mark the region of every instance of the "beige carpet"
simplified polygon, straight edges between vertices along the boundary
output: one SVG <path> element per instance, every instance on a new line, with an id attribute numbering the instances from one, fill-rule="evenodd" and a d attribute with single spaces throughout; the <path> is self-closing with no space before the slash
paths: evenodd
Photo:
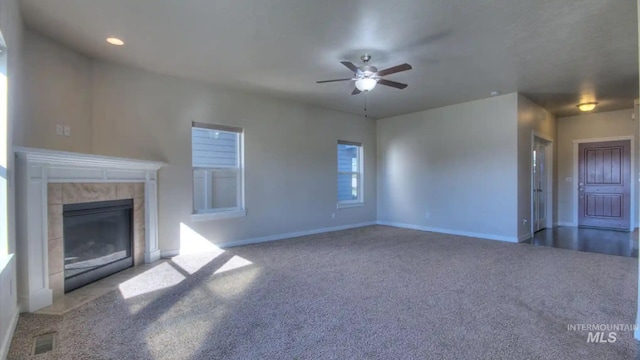
<path id="1" fill-rule="evenodd" d="M 57 350 L 37 359 L 635 359 L 637 348 L 631 331 L 618 332 L 616 343 L 588 344 L 586 331 L 567 331 L 567 324 L 633 324 L 635 320 L 638 264 L 636 259 L 430 233 L 380 226 L 368 227 L 231 249 L 224 252 L 181 256 L 157 266 L 106 295 L 63 316 L 21 315 L 9 359 L 27 359 L 33 335 L 57 330 L 58 344 Z"/>

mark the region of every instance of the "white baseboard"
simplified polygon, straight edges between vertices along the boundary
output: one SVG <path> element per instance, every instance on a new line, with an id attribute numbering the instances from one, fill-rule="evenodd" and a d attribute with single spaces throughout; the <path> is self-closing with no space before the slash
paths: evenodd
<path id="1" fill-rule="evenodd" d="M 522 234 L 518 236 L 518 242 L 522 242 L 528 240 L 534 236 L 530 233 L 525 233 L 527 234 Z"/>
<path id="2" fill-rule="evenodd" d="M 15 307 L 15 311 L 11 319 L 8 330 L 4 338 L 0 344 L 0 359 L 5 359 L 7 358 L 12 339 L 17 325 L 19 316 L 19 312 L 17 307 Z"/>
<path id="3" fill-rule="evenodd" d="M 575 227 L 578 225 L 571 222 L 556 222 L 558 223 L 554 223 L 554 227 L 562 226 L 571 227 Z"/>
<path id="4" fill-rule="evenodd" d="M 516 243 L 518 242 L 518 238 L 514 236 L 514 237 L 505 236 L 490 234 L 478 233 L 462 231 L 447 229 L 408 224 L 382 221 L 378 221 L 377 224 L 382 225 L 404 228 L 412 229 L 416 230 L 440 233 L 470 237 L 480 238 L 500 241 Z"/>
<path id="5" fill-rule="evenodd" d="M 170 258 L 179 255 L 180 251 L 179 249 L 174 249 L 170 250 L 161 250 L 160 255 L 161 258 Z"/>
<path id="6" fill-rule="evenodd" d="M 285 239 L 316 234 L 343 230 L 368 226 L 374 225 L 377 223 L 373 221 L 371 222 L 366 222 L 346 225 L 333 227 L 322 228 L 304 231 L 281 234 L 267 236 L 227 242 L 215 245 L 221 248 L 227 248 L 245 245 L 260 243 Z"/>

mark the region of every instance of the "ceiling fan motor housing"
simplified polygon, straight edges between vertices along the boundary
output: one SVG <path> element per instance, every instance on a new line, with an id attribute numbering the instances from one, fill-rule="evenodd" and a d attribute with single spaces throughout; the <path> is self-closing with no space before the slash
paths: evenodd
<path id="1" fill-rule="evenodd" d="M 362 75 L 362 77 L 370 77 L 374 76 L 377 73 L 378 69 L 374 66 L 364 65 L 360 67 L 359 68 L 359 72 L 355 75 Z"/>

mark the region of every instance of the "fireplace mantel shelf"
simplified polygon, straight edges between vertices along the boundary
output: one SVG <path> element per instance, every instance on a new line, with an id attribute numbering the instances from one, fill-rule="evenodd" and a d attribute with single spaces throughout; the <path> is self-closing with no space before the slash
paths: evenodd
<path id="1" fill-rule="evenodd" d="M 167 164 L 162 162 L 133 159 L 98 155 L 69 152 L 23 147 L 14 147 L 14 152 L 18 154 L 25 154 L 26 158 L 29 162 L 53 165 L 66 166 L 113 169 L 145 170 L 156 171 Z"/>
<path id="2" fill-rule="evenodd" d="M 157 171 L 166 164 L 161 162 L 123 158 L 22 147 L 13 147 L 16 158 L 16 215 L 18 222 L 17 233 L 18 239 L 17 264 L 21 287 L 17 290 L 22 311 L 32 312 L 52 304 L 52 292 L 49 285 L 48 250 L 47 188 L 49 183 L 144 183 L 144 213 L 145 243 L 144 260 L 148 263 L 160 259 L 157 232 L 158 219 L 157 198 Z"/>

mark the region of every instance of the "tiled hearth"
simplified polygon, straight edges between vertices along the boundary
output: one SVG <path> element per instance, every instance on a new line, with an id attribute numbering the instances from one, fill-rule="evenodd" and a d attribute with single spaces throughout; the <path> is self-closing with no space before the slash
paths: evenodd
<path id="1" fill-rule="evenodd" d="M 129 199 L 134 199 L 133 226 L 133 253 L 134 267 L 144 262 L 145 237 L 144 190 L 144 183 L 48 183 L 47 187 L 48 227 L 48 255 L 49 285 L 53 293 L 54 302 L 64 295 L 64 264 L 63 241 L 63 205 L 90 202 Z"/>
<path id="2" fill-rule="evenodd" d="M 165 164 L 160 162 L 27 148 L 16 147 L 16 192 L 17 252 L 18 298 L 22 312 L 33 312 L 52 305 L 54 299 L 59 300 L 64 298 L 63 205 L 102 201 L 133 199 L 133 265 L 156 262 L 160 257 L 157 232 L 157 171 Z"/>
<path id="3" fill-rule="evenodd" d="M 149 270 L 160 266 L 161 270 L 163 265 L 167 260 L 162 259 L 156 262 L 147 264 L 143 263 L 138 266 L 132 267 L 77 289 L 64 295 L 64 296 L 55 300 L 52 305 L 46 307 L 36 311 L 37 314 L 54 315 L 63 315 L 112 291 L 122 289 L 126 289 L 139 286 L 145 288 L 139 283 L 148 281 Z"/>

